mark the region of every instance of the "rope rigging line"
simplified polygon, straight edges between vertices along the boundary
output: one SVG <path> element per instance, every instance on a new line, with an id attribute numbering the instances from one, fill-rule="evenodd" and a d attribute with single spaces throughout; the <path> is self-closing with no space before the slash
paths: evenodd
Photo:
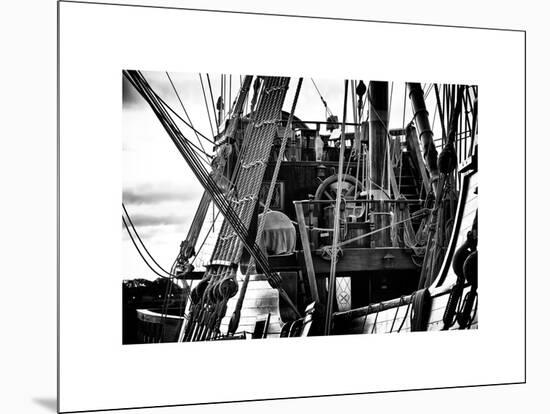
<path id="1" fill-rule="evenodd" d="M 207 99 L 201 72 L 200 74 L 199 72 L 199 77 L 204 100 L 205 104 L 205 108 L 207 113 L 212 136 L 215 137 L 216 135 L 213 128 L 212 121 L 210 113 L 208 101 Z"/>
<path id="2" fill-rule="evenodd" d="M 178 100 L 190 125 L 193 130 L 200 145 L 204 153 L 205 152 L 206 154 L 206 151 L 199 137 L 199 135 L 190 118 L 188 113 L 172 80 L 168 72 L 165 72 L 171 85 Z"/>
<path id="3" fill-rule="evenodd" d="M 336 275 L 337 248 L 338 244 L 340 220 L 340 211 L 342 192 L 343 175 L 345 147 L 345 142 L 340 144 L 338 172 L 338 180 L 335 206 L 334 213 L 334 225 L 332 242 L 331 261 L 329 283 L 329 287 L 327 299 L 327 305 L 324 331 L 325 335 L 330 335 L 332 320 L 332 313 L 334 298 Z M 347 107 L 348 87 L 349 82 L 346 78 L 344 86 L 344 104 L 342 124 L 342 131 L 344 131 L 345 127 Z"/>
<path id="4" fill-rule="evenodd" d="M 403 296 L 404 298 L 403 294 L 400 298 L 400 300 L 399 304 L 396 308 L 396 311 L 393 318 L 389 333 L 392 333 L 393 331 L 394 326 L 401 306 L 403 302 Z"/>
<path id="5" fill-rule="evenodd" d="M 198 131 L 193 129 L 191 125 L 186 122 L 180 115 L 155 92 L 151 90 L 151 93 L 155 95 L 156 99 L 157 99 L 173 114 L 188 127 L 213 144 L 211 140 Z M 208 164 L 211 162 L 207 159 L 203 158 L 203 156 L 207 158 L 213 158 L 213 156 L 204 151 L 200 148 L 196 146 L 193 142 L 186 138 L 185 136 L 181 135 L 182 139 L 186 140 L 190 146 L 194 148 L 200 155 L 202 161 Z"/>
<path id="6" fill-rule="evenodd" d="M 164 272 L 168 274 L 169 276 L 164 275 L 160 273 L 155 269 L 153 268 L 149 262 L 145 257 L 141 251 L 138 245 L 134 239 L 131 233 L 125 218 L 126 217 L 122 216 L 123 223 L 132 242 L 134 246 L 138 252 L 140 256 L 145 263 L 153 273 L 162 278 L 169 279 L 173 278 L 175 276 L 167 272 L 163 269 L 161 268 Z"/>
<path id="7" fill-rule="evenodd" d="M 220 212 L 219 210 L 218 210 L 213 218 L 212 222 L 201 244 L 197 250 L 191 262 L 191 264 L 193 264 L 201 251 L 209 236 L 212 231 L 213 231 L 215 223 L 219 216 Z"/>
<path id="8" fill-rule="evenodd" d="M 333 116 L 333 114 L 328 105 L 326 101 L 322 95 L 313 78 L 310 78 L 321 100 L 324 106 L 326 111 L 329 116 Z"/>
<path id="9" fill-rule="evenodd" d="M 188 127 L 195 133 L 213 145 L 215 144 L 213 140 L 209 138 L 195 128 L 184 119 L 182 118 L 180 114 L 176 111 L 164 100 L 153 91 L 151 92 L 156 95 L 159 101 L 174 115 L 184 124 Z M 202 152 L 202 150 L 198 148 L 195 144 L 188 140 L 191 145 L 199 151 Z M 213 157 L 204 150 L 203 154 L 211 159 Z"/>
<path id="10" fill-rule="evenodd" d="M 208 84 L 211 101 L 213 109 L 214 119 L 215 120 L 217 133 L 219 134 L 219 124 L 220 120 L 218 118 L 216 111 L 216 106 L 214 100 L 211 83 L 210 78 L 208 72 L 206 75 Z"/>
<path id="11" fill-rule="evenodd" d="M 166 287 L 163 302 L 161 314 L 161 328 L 160 335 L 158 339 L 160 343 L 163 336 L 167 315 L 168 305 L 168 299 L 173 287 L 173 281 L 175 277 L 173 273 L 175 263 L 172 265 L 171 272 L 168 272 L 163 268 L 158 263 L 150 253 L 140 237 L 132 222 L 129 215 L 123 203 L 123 209 L 126 217 L 122 216 L 123 222 L 127 232 L 134 246 L 142 259 L 152 272 L 161 278 L 170 280 Z M 149 257 L 166 275 L 160 273 L 152 267 L 148 260 L 146 259 L 131 233 L 126 220 L 129 222 L 143 248 Z M 185 300 L 185 296 L 189 293 L 189 289 L 185 289 L 187 288 L 185 281 L 182 290 L 182 301 Z"/>
<path id="12" fill-rule="evenodd" d="M 142 246 L 146 253 L 156 266 L 169 277 L 173 277 L 174 275 L 170 272 L 166 271 L 154 258 L 145 245 L 138 233 L 124 204 L 125 203 L 122 203 L 122 207 L 127 220 L 134 232 L 141 246 Z M 132 237 L 130 233 L 129 232 L 129 236 Z"/>
<path id="13" fill-rule="evenodd" d="M 412 301 L 412 297 L 408 302 L 406 310 L 400 325 L 397 331 L 397 333 L 400 333 L 405 324 L 406 323 L 408 314 L 411 307 Z M 414 296 L 414 293 L 413 294 Z"/>
<path id="14" fill-rule="evenodd" d="M 424 99 L 426 99 L 430 93 L 432 89 L 434 86 L 434 84 L 429 84 L 429 85 L 425 93 L 424 94 Z"/>
<path id="15" fill-rule="evenodd" d="M 176 111 L 161 97 L 153 90 L 150 92 L 155 95 L 158 100 L 184 124 L 192 130 L 201 137 L 209 142 L 209 143 L 214 144 L 214 141 L 198 130 L 194 126 L 184 119 L 182 118 L 180 114 Z M 205 152 L 205 155 L 211 157 L 210 155 Z M 189 142 L 194 145 L 190 140 Z M 214 134 L 212 131 L 212 137 Z"/>

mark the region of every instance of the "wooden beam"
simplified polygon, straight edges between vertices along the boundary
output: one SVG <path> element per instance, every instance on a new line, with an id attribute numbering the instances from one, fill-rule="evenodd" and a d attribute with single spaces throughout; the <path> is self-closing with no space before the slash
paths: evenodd
<path id="1" fill-rule="evenodd" d="M 390 269 L 401 270 L 409 270 L 414 271 L 419 269 L 413 262 L 411 258 L 412 251 L 407 248 L 352 248 L 344 249 L 344 256 L 337 265 L 337 273 L 347 276 L 346 272 L 363 272 L 386 270 Z M 277 272 L 283 272 L 296 271 L 305 267 L 307 270 L 307 265 L 304 252 L 299 251 L 294 254 L 286 256 L 273 256 L 269 257 L 269 262 L 272 269 Z M 328 276 L 329 270 L 329 262 L 316 255 L 312 255 L 310 248 L 308 255 L 312 258 L 313 272 L 318 280 Z M 386 261 L 383 257 L 387 257 Z"/>
<path id="2" fill-rule="evenodd" d="M 414 119 L 415 125 L 418 130 L 419 137 L 423 147 L 424 163 L 428 170 L 431 181 L 431 186 L 437 197 L 438 193 L 437 181 L 439 178 L 439 169 L 437 164 L 438 154 L 434 143 L 429 116 L 424 99 L 424 93 L 420 83 L 407 83 L 407 87 L 409 92 L 409 96 L 414 115 Z"/>
<path id="3" fill-rule="evenodd" d="M 315 272 L 309 241 L 302 204 L 298 202 L 294 202 L 299 230 L 303 251 L 303 256 L 305 261 L 309 286 L 311 295 L 313 301 L 319 302 L 319 296 L 317 288 Z"/>
<path id="4" fill-rule="evenodd" d="M 411 258 L 412 250 L 407 248 L 397 248 L 390 247 L 386 248 L 353 248 L 343 249 L 343 257 L 337 262 L 337 274 L 348 276 L 353 272 L 362 274 L 368 276 L 367 272 L 381 271 L 385 270 L 414 271 L 418 272 L 420 270 Z M 312 260 L 313 264 L 313 269 L 316 277 L 326 277 L 330 271 L 330 262 L 322 258 L 318 255 L 314 255 Z"/>
<path id="5" fill-rule="evenodd" d="M 395 199 L 399 198 L 400 194 L 398 183 L 397 183 L 393 166 L 389 169 L 390 180 L 392 191 L 393 198 Z"/>

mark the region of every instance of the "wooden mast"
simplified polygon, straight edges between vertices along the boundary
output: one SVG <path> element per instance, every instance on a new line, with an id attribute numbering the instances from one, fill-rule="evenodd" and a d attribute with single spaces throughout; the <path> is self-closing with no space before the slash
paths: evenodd
<path id="1" fill-rule="evenodd" d="M 424 93 L 420 83 L 407 83 L 407 86 L 414 116 L 415 125 L 418 131 L 418 136 L 422 144 L 422 150 L 426 167 L 427 167 L 432 183 L 432 188 L 437 197 L 437 182 L 439 178 L 439 169 L 437 163 L 438 154 L 433 141 L 433 133 L 430 122 L 424 99 Z"/>

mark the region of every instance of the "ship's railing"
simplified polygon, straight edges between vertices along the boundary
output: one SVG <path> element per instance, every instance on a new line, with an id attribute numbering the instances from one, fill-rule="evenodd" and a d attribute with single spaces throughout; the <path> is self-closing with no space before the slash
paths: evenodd
<path id="1" fill-rule="evenodd" d="M 371 242 L 379 239 L 380 233 L 385 230 L 389 232 L 390 227 L 396 228 L 398 232 L 404 231 L 402 222 L 391 222 L 388 228 L 380 229 L 374 228 L 374 214 L 391 214 L 389 206 L 392 205 L 396 208 L 407 206 L 424 204 L 425 200 L 419 199 L 384 199 L 380 200 L 363 198 L 346 200 L 346 209 L 350 211 L 364 211 L 359 215 L 355 216 L 351 214 L 343 216 L 340 225 L 340 244 L 349 247 L 371 247 Z M 331 213 L 330 208 L 334 208 L 335 200 L 323 200 L 311 199 L 307 200 L 294 201 L 294 205 L 299 205 L 304 215 L 302 225 L 307 234 L 310 245 L 315 251 L 319 246 L 330 244 L 332 239 L 333 227 L 332 216 L 324 218 L 327 225 L 323 226 L 318 222 L 323 208 L 326 215 Z M 407 220 L 421 220 L 427 209 L 421 209 L 411 215 Z M 380 206 L 381 204 L 388 207 L 375 211 L 369 207 Z M 385 244 L 392 246 L 391 240 L 385 240 Z"/>

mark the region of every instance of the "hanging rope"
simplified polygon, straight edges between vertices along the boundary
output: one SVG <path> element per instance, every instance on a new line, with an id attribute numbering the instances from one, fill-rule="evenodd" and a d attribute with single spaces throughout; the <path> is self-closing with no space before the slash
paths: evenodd
<path id="1" fill-rule="evenodd" d="M 122 205 L 124 214 L 122 217 L 123 223 L 132 242 L 138 252 L 140 256 L 153 273 L 162 278 L 171 278 L 175 276 L 166 270 L 161 266 L 158 263 L 151 254 L 143 242 L 132 222 L 128 213 L 123 203 Z M 160 270 L 160 272 L 153 268 L 149 261 L 141 251 L 141 249 L 136 242 L 133 235 L 128 226 L 127 222 L 129 223 L 135 234 L 135 235 L 146 254 Z"/>
<path id="2" fill-rule="evenodd" d="M 330 335 L 332 322 L 332 313 L 334 298 L 336 274 L 337 252 L 339 234 L 340 218 L 340 210 L 342 194 L 343 172 L 345 148 L 345 127 L 347 106 L 348 90 L 348 81 L 346 78 L 344 88 L 344 102 L 343 117 L 341 129 L 342 133 L 342 138 L 340 144 L 337 190 L 334 214 L 334 225 L 332 241 L 331 264 L 330 270 L 329 285 L 325 323 L 324 335 Z"/>
<path id="3" fill-rule="evenodd" d="M 422 215 L 423 219 L 416 232 L 415 231 L 412 224 L 412 218 L 409 207 L 405 197 L 401 195 L 399 199 L 403 200 L 403 203 L 395 203 L 393 211 L 391 230 L 391 236 L 392 244 L 397 247 L 403 245 L 413 250 L 415 255 L 418 257 L 423 257 L 427 240 L 427 218 L 429 214 L 427 207 L 427 205 L 420 211 L 427 213 Z M 417 213 L 414 217 L 416 218 L 421 217 Z"/>
<path id="4" fill-rule="evenodd" d="M 311 80 L 322 102 L 326 112 L 326 115 L 333 117 L 333 114 L 328 105 L 326 101 L 322 95 L 313 78 L 311 78 Z"/>
<path id="5" fill-rule="evenodd" d="M 206 154 L 206 151 L 199 136 L 198 132 L 194 126 L 183 103 L 177 90 L 168 72 L 165 72 L 169 81 L 178 100 L 190 125 L 196 136 L 197 140 L 199 143 L 204 153 L 205 152 Z"/>

